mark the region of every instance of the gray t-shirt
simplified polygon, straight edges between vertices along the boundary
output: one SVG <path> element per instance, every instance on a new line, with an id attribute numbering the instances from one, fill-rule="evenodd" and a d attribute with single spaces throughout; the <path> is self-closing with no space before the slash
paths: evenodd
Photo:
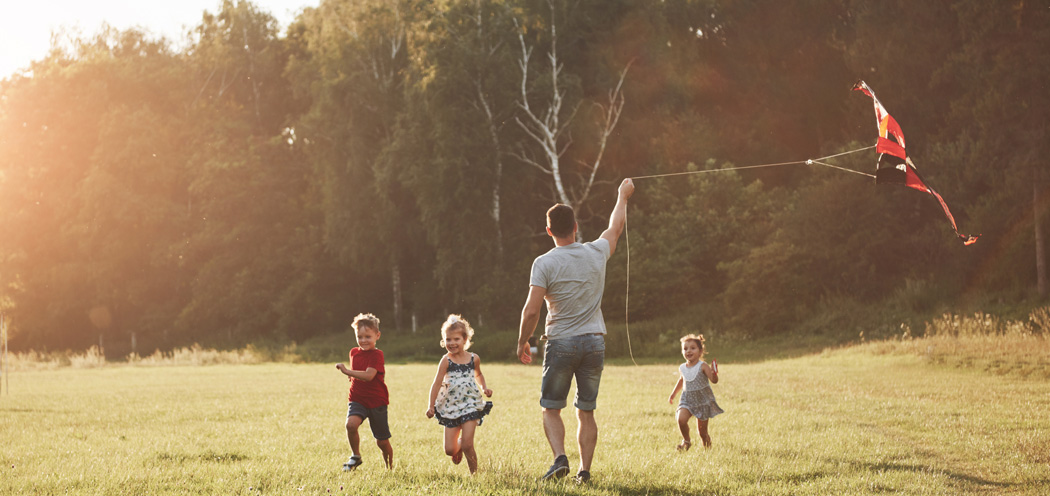
<path id="1" fill-rule="evenodd" d="M 530 285 L 546 289 L 546 300 L 548 312 L 545 325 L 545 332 L 548 340 L 597 333 L 605 334 L 606 330 L 601 310 L 601 302 L 604 290 L 606 262 L 611 255 L 610 243 L 602 237 L 593 242 L 579 243 L 556 247 L 536 258 L 532 267 Z"/>

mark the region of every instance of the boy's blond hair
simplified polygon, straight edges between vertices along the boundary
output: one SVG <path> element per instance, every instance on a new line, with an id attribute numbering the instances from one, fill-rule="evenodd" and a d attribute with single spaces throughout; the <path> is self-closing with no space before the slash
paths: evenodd
<path id="1" fill-rule="evenodd" d="M 353 318 L 352 327 L 356 333 L 360 328 L 362 326 L 370 328 L 379 333 L 379 325 L 380 321 L 378 317 L 370 313 L 362 313 Z"/>
<path id="2" fill-rule="evenodd" d="M 455 314 L 451 314 L 443 324 L 441 329 L 442 337 L 440 343 L 441 347 L 445 347 L 446 340 L 450 332 L 454 332 L 458 331 L 463 333 L 465 342 L 463 348 L 465 351 L 471 346 L 471 340 L 475 332 L 470 325 L 461 315 Z"/>

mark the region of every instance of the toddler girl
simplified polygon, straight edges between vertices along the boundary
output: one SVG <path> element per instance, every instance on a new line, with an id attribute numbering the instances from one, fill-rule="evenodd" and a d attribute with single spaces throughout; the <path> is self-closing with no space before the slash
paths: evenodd
<path id="1" fill-rule="evenodd" d="M 692 415 L 698 419 L 698 432 L 706 449 L 712 445 L 708 432 L 708 422 L 710 418 L 723 412 L 716 402 L 710 383 L 718 383 L 717 362 L 713 367 L 702 361 L 705 350 L 703 335 L 690 334 L 681 338 L 683 358 L 687 361 L 679 367 L 680 376 L 668 400 L 672 404 L 676 394 L 685 386 L 676 414 L 678 424 L 684 440 L 677 446 L 680 451 L 688 450 L 691 446 L 688 422 Z"/>
<path id="2" fill-rule="evenodd" d="M 445 426 L 444 443 L 445 452 L 456 465 L 466 456 L 470 473 L 474 474 L 477 469 L 477 457 L 474 445 L 474 431 L 492 408 L 492 401 L 483 401 L 482 390 L 487 397 L 492 397 L 492 390 L 487 388 L 485 379 L 480 369 L 480 358 L 475 354 L 467 352 L 474 332 L 469 323 L 458 315 L 450 315 L 442 327 L 442 339 L 440 343 L 448 352 L 441 360 L 430 393 L 427 414 L 428 418 L 436 417 L 440 425 Z"/>

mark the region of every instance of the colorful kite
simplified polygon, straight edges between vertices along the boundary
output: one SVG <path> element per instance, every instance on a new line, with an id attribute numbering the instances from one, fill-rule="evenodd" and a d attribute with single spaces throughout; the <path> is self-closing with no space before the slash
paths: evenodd
<path id="1" fill-rule="evenodd" d="M 854 85 L 853 90 L 861 91 L 872 98 L 874 106 L 879 133 L 876 150 L 879 154 L 876 172 L 876 184 L 900 184 L 930 194 L 937 199 L 955 232 L 966 245 L 970 245 L 976 242 L 980 235 L 975 236 L 960 234 L 957 228 L 954 218 L 942 197 L 931 188 L 927 186 L 917 171 L 915 166 L 905 152 L 905 140 L 900 126 L 881 104 L 869 86 L 864 81 L 860 80 Z"/>

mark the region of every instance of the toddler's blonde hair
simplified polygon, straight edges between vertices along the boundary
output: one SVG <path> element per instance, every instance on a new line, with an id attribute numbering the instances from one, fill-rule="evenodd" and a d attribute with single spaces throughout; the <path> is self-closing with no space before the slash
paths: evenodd
<path id="1" fill-rule="evenodd" d="M 705 343 L 705 337 L 701 334 L 690 334 L 683 336 L 680 340 L 683 344 L 687 341 L 692 341 L 696 343 L 699 349 L 702 357 L 706 353 Z"/>
<path id="2" fill-rule="evenodd" d="M 443 324 L 441 329 L 442 337 L 440 345 L 445 348 L 446 340 L 450 332 L 454 332 L 458 331 L 463 333 L 465 342 L 463 348 L 465 350 L 469 348 L 471 344 L 471 340 L 475 332 L 470 325 L 461 315 L 455 314 L 450 314 L 447 319 Z"/>

